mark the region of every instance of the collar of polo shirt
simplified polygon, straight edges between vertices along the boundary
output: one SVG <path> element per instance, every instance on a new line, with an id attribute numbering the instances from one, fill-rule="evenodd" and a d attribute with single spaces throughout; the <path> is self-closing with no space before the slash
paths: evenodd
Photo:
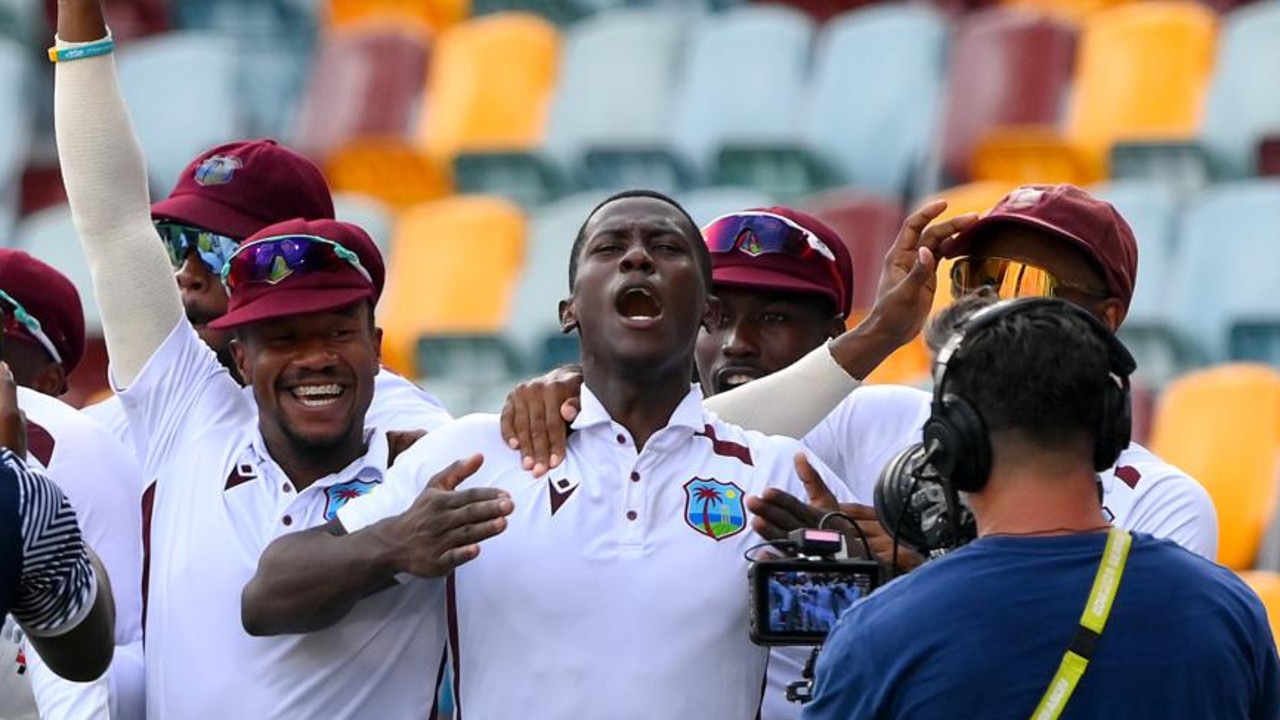
<path id="1" fill-rule="evenodd" d="M 691 384 L 689 392 L 674 411 L 666 427 L 683 427 L 698 431 L 704 430 L 707 422 L 702 405 L 703 395 L 699 384 Z M 615 422 L 596 395 L 584 384 L 581 390 L 581 409 L 571 426 L 575 431 L 603 424 Z"/>

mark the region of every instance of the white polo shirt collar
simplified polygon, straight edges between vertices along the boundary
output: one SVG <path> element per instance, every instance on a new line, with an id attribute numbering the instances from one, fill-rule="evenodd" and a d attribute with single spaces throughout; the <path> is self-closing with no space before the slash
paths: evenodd
<path id="1" fill-rule="evenodd" d="M 611 431 L 625 435 L 629 439 L 631 434 L 625 427 L 615 421 L 599 399 L 584 382 L 581 391 L 581 409 L 571 426 L 574 431 L 608 426 Z M 703 397 L 700 387 L 696 384 L 691 384 L 690 389 L 660 433 L 665 433 L 674 428 L 681 428 L 697 432 L 704 431 L 709 422 L 702 405 Z"/>
<path id="2" fill-rule="evenodd" d="M 312 488 L 320 489 L 343 483 L 362 481 L 375 484 L 381 482 L 387 462 L 389 450 L 386 434 L 377 432 L 374 428 L 365 427 L 364 432 L 364 439 L 367 449 L 365 453 L 341 469 L 318 479 L 307 488 L 303 493 Z M 255 431 L 246 453 L 255 467 L 269 479 L 275 481 L 269 484 L 276 489 L 294 485 L 291 480 L 270 454 L 260 431 Z"/>

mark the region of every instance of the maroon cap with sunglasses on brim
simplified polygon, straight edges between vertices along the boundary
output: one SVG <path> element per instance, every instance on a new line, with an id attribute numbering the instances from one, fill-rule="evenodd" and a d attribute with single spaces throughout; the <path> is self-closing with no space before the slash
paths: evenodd
<path id="1" fill-rule="evenodd" d="M 331 192 L 319 168 L 308 159 L 270 138 L 223 144 L 206 151 L 184 169 L 168 198 L 153 204 L 151 210 L 153 219 L 164 219 L 196 227 L 236 239 L 248 238 L 266 226 L 294 218 L 332 219 L 335 215 Z"/>
<path id="2" fill-rule="evenodd" d="M 1132 298 L 1137 271 L 1138 253 L 1136 241 L 1132 229 L 1114 206 L 1073 185 L 1060 184 L 1056 185 L 1031 185 L 1018 188 L 1008 194 L 977 222 L 942 245 L 942 257 L 950 258 L 969 255 L 974 242 L 994 226 L 1011 223 L 1025 225 L 1063 239 L 1080 250 L 1096 264 L 1101 272 L 1110 294 L 1124 303 L 1127 308 Z"/>
<path id="3" fill-rule="evenodd" d="M 812 216 L 787 207 L 775 206 L 745 210 L 718 218 L 703 229 L 708 245 L 714 249 L 716 242 L 712 236 L 724 220 L 755 215 L 780 217 L 808 232 L 831 252 L 831 258 L 820 252 L 754 252 L 752 238 L 731 238 L 734 249 L 727 252 L 711 252 L 713 285 L 823 296 L 832 301 L 842 319 L 848 317 L 852 305 L 853 289 L 853 262 L 849 250 L 836 232 Z"/>
<path id="4" fill-rule="evenodd" d="M 294 219 L 267 227 L 246 239 L 228 263 L 229 275 L 228 312 L 208 325 L 215 329 L 228 329 L 247 324 L 345 308 L 365 299 L 376 305 L 385 282 L 385 269 L 379 249 L 366 232 L 354 224 L 333 220 L 312 220 Z M 328 254 L 310 268 L 293 270 L 281 266 L 272 278 L 237 281 L 238 264 L 252 261 L 254 244 L 268 240 L 291 237 L 300 238 L 321 238 L 314 251 Z M 339 256 L 337 249 L 321 241 L 333 243 L 354 254 L 360 268 Z"/>
<path id="5" fill-rule="evenodd" d="M 82 359 L 85 343 L 85 323 L 81 299 L 74 284 L 58 270 L 23 251 L 0 248 L 0 288 L 25 308 L 27 312 L 40 323 L 40 328 L 61 357 L 61 366 L 66 373 L 71 373 Z M 9 331 L 11 335 L 20 337 L 40 347 L 40 341 L 20 325 Z M 0 310 L 10 313 L 10 308 L 5 308 L 0 303 Z"/>

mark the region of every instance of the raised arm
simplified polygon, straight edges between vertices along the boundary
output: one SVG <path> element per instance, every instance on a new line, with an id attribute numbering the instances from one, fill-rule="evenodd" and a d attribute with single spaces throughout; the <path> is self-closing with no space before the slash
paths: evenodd
<path id="1" fill-rule="evenodd" d="M 262 555 L 256 573 L 242 592 L 242 623 L 247 633 L 257 636 L 310 632 L 331 626 L 346 616 L 362 598 L 394 585 L 398 576 L 440 577 L 476 557 L 481 550 L 478 543 L 503 531 L 513 506 L 508 494 L 488 487 L 459 491 L 454 488 L 480 468 L 483 458 L 477 455 L 454 463 L 434 475 L 425 488 L 404 511 L 390 516 L 384 508 L 403 506 L 406 495 L 391 477 L 370 495 L 354 500 L 346 506 L 364 505 L 360 518 L 385 517 L 348 533 L 339 519 L 314 529 L 283 536 L 272 543 Z"/>
<path id="2" fill-rule="evenodd" d="M 101 310 L 104 333 L 116 384 L 127 387 L 184 315 L 170 266 L 151 222 L 145 162 L 120 92 L 112 54 L 57 63 L 55 70 L 55 128 L 62 173 L 77 231 L 83 244 L 92 273 L 96 299 Z M 58 0 L 58 46 L 63 47 L 102 40 L 108 36 L 100 0 Z"/>
<path id="3" fill-rule="evenodd" d="M 885 258 L 874 307 L 861 323 L 789 367 L 725 393 L 707 399 L 704 405 L 725 421 L 767 433 L 802 438 L 825 417 L 887 357 L 918 334 L 928 317 L 936 290 L 937 253 L 942 241 L 976 221 L 977 215 L 968 214 L 930 225 L 946 208 L 945 200 L 934 200 L 908 217 Z"/>

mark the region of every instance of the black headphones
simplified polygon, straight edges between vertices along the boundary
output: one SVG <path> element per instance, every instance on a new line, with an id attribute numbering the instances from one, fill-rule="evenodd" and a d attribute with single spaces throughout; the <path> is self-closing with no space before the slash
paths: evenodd
<path id="1" fill-rule="evenodd" d="M 991 448 L 984 422 L 972 404 L 962 397 L 946 392 L 946 372 L 948 363 L 962 349 L 965 338 L 1015 315 L 1038 309 L 1051 308 L 1056 312 L 1072 314 L 1090 327 L 1107 348 L 1109 366 L 1112 382 L 1108 384 L 1103 403 L 1103 413 L 1093 452 L 1094 469 L 1100 471 L 1110 468 L 1130 442 L 1131 432 L 1130 376 L 1136 368 L 1136 362 L 1127 349 L 1103 323 L 1084 309 L 1062 300 L 1051 298 L 1021 298 L 996 303 L 980 310 L 960 325 L 944 347 L 938 352 L 933 369 L 934 391 L 930 416 L 923 429 L 924 447 L 929 449 L 929 463 L 939 476 L 947 480 L 954 491 L 979 492 L 985 485 L 991 470 Z"/>

